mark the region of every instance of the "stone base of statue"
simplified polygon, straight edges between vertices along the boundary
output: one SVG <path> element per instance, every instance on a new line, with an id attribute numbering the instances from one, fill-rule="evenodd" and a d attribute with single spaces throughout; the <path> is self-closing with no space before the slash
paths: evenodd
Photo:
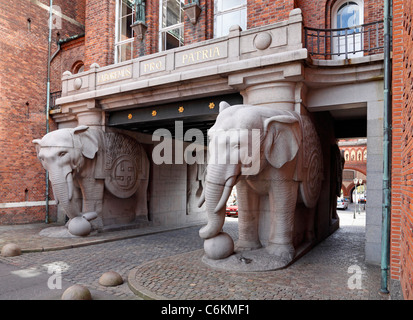
<path id="1" fill-rule="evenodd" d="M 313 242 L 303 242 L 296 250 L 295 255 L 292 260 L 283 257 L 275 256 L 269 253 L 266 248 L 262 248 L 254 250 L 244 251 L 238 251 L 226 258 L 217 260 L 211 259 L 204 255 L 202 259 L 203 263 L 213 268 L 222 270 L 238 272 L 253 272 L 268 271 L 280 269 L 287 267 L 308 252 L 313 246 Z"/>

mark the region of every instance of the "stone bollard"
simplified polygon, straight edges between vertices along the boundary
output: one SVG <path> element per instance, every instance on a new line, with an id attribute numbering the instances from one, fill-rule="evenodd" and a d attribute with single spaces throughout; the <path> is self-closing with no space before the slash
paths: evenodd
<path id="1" fill-rule="evenodd" d="M 8 243 L 10 244 L 7 244 L 2 247 L 1 254 L 2 256 L 7 257 L 17 256 L 21 254 L 21 248 L 17 245 L 13 243 Z"/>
<path id="2" fill-rule="evenodd" d="M 63 300 L 92 300 L 92 297 L 90 292 L 89 289 L 82 285 L 76 284 L 75 284 L 64 291 L 61 298 Z"/>
<path id="3" fill-rule="evenodd" d="M 105 286 L 117 286 L 123 284 L 123 278 L 116 272 L 112 271 L 108 271 L 103 274 L 102 275 L 99 279 L 99 284 Z"/>

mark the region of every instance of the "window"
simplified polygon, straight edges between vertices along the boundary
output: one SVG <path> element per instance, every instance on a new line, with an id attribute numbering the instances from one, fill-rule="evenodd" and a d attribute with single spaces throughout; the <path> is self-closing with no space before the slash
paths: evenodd
<path id="1" fill-rule="evenodd" d="M 131 26 L 133 22 L 134 18 L 134 0 L 117 0 L 116 13 L 117 18 L 116 21 L 115 48 L 115 63 L 117 63 L 132 59 L 133 57 L 133 47 L 134 35 Z"/>
<path id="2" fill-rule="evenodd" d="M 159 37 L 160 51 L 171 49 L 183 46 L 184 42 L 184 37 L 183 39 L 184 31 L 184 13 L 183 8 L 185 4 L 185 0 L 160 0 L 160 32 Z"/>
<path id="3" fill-rule="evenodd" d="M 72 70 L 72 74 L 75 74 L 80 73 L 84 71 L 84 63 L 82 61 L 78 61 L 74 63 L 71 69 Z"/>
<path id="4" fill-rule="evenodd" d="M 337 12 L 337 28 L 350 28 L 354 26 L 356 26 L 360 24 L 360 8 L 358 4 L 354 2 L 350 1 L 352 2 L 346 2 L 340 6 Z M 350 33 L 353 30 L 349 30 Z"/>
<path id="5" fill-rule="evenodd" d="M 347 29 L 338 31 L 333 34 L 333 49 L 336 54 L 333 58 L 338 59 L 350 58 L 364 55 L 363 54 L 362 49 L 362 39 L 361 28 L 354 28 L 355 26 L 359 26 L 363 24 L 363 9 L 364 7 L 363 0 L 346 1 L 342 0 L 335 3 L 332 9 L 332 29 Z"/>
<path id="6" fill-rule="evenodd" d="M 215 38 L 225 36 L 229 34 L 229 30 L 231 26 L 235 25 L 239 25 L 244 31 L 247 26 L 247 0 L 215 0 L 214 35 Z"/>

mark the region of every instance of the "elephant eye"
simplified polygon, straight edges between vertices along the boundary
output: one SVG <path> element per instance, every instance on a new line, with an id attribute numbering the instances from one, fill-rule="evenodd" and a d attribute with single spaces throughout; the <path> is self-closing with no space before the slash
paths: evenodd
<path id="1" fill-rule="evenodd" d="M 63 151 L 59 153 L 58 156 L 61 157 L 65 156 L 67 153 L 66 151 Z"/>

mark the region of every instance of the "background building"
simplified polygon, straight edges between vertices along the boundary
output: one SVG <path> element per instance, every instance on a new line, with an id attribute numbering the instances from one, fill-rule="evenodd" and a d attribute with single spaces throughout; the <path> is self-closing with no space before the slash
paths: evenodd
<path id="1" fill-rule="evenodd" d="M 351 202 L 355 202 L 353 194 L 356 186 L 364 186 L 361 188 L 363 191 L 363 195 L 365 198 L 365 193 L 364 191 L 366 182 L 367 167 L 366 169 L 367 159 L 367 139 L 350 139 L 348 140 L 340 140 L 338 144 L 341 151 L 344 157 L 345 162 L 343 172 L 342 195 L 344 198 Z M 357 179 L 357 184 L 354 183 L 355 179 Z"/>
<path id="2" fill-rule="evenodd" d="M 216 103 L 201 99 L 232 97 L 233 102 L 257 103 L 256 89 L 271 88 L 264 97 L 274 103 L 280 103 L 280 90 L 285 93 L 284 103 L 295 110 L 311 115 L 318 124 L 327 166 L 325 180 L 327 191 L 319 206 L 330 215 L 330 226 L 319 226 L 327 234 L 334 230 L 336 216 L 331 204 L 336 202 L 331 188 L 335 185 L 337 152 L 334 146 L 337 139 L 367 138 L 367 151 L 363 149 L 361 155 L 364 161 L 368 192 L 366 238 L 366 261 L 378 264 L 381 259 L 383 148 L 383 77 L 384 73 L 383 0 L 322 0 L 312 1 L 290 0 L 239 1 L 208 0 L 191 1 L 165 0 L 130 1 L 126 0 L 79 0 L 70 2 L 54 1 L 51 56 L 51 108 L 50 129 L 77 126 L 86 112 L 94 114 L 94 122 L 106 130 L 123 130 L 147 142 L 142 134 L 151 132 L 162 124 L 149 122 L 145 115 L 134 113 L 160 106 L 168 111 L 178 107 L 192 108 L 195 103 Z M 8 0 L 0 4 L 2 10 L 0 36 L 2 55 L 0 146 L 3 151 L 1 157 L 0 224 L 44 221 L 45 215 L 45 174 L 37 160 L 31 140 L 47 133 L 45 116 L 48 49 L 48 2 L 43 0 L 25 0 L 18 4 Z M 410 23 L 411 5 L 409 0 L 393 0 L 393 114 L 391 274 L 393 280 L 400 280 L 405 298 L 412 298 L 413 261 L 409 253 L 413 242 L 411 232 L 413 220 L 410 205 L 410 86 L 410 65 L 409 54 L 411 50 Z M 186 180 L 195 170 L 182 167 L 170 168 L 163 167 L 152 172 L 151 197 L 165 197 L 159 186 L 172 179 L 180 180 L 182 189 L 178 188 L 176 196 L 191 185 Z M 169 223 L 182 223 L 179 212 L 190 207 L 183 201 L 175 204 L 176 215 L 166 213 L 167 208 L 149 207 L 154 216 Z M 207 130 L 212 124 L 217 113 L 212 113 L 197 122 L 192 117 L 186 125 Z M 55 206 L 50 203 L 51 220 L 59 218 Z M 124 120 L 122 112 L 133 117 L 132 123 Z M 177 115 L 170 113 L 164 120 L 174 119 Z M 227 51 L 214 52 L 215 47 Z"/>

